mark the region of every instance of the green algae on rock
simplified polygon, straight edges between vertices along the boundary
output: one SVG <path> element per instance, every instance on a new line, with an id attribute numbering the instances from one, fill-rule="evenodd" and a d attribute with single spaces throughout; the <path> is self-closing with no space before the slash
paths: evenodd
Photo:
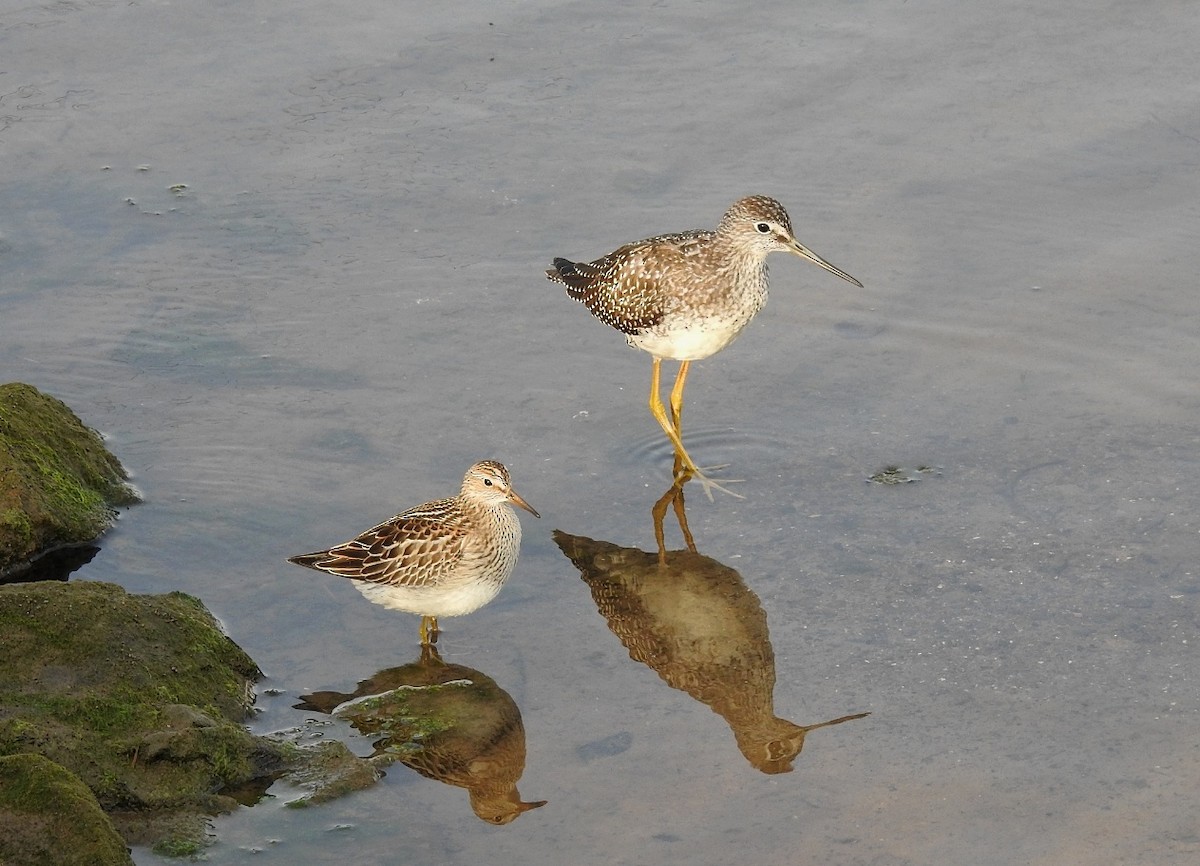
<path id="1" fill-rule="evenodd" d="M 213 792 L 281 771 L 286 757 L 281 746 L 251 734 L 242 723 L 254 698 L 250 684 L 261 675 L 255 663 L 228 637 L 198 599 L 176 592 L 158 596 L 131 595 L 113 584 L 80 581 L 0 585 L 0 752 L 0 756 L 34 752 L 59 763 L 83 779 L 128 842 L 153 844 L 166 827 L 184 826 L 183 835 L 203 833 L 203 815 L 233 809 L 237 802 Z"/>
<path id="2" fill-rule="evenodd" d="M 0 757 L 0 863 L 54 866 L 123 866 L 134 863 L 124 842 L 88 787 L 73 773 L 41 755 L 26 753 Z"/>
<path id="3" fill-rule="evenodd" d="M 225 633 L 200 601 L 179 591 L 161 595 L 131 595 L 112 583 L 43 581 L 0 586 L 0 758 L 34 752 L 60 764 L 84 782 L 128 844 L 151 845 L 155 851 L 173 856 L 193 855 L 212 839 L 207 832 L 210 815 L 235 810 L 238 790 L 262 790 L 281 775 L 307 790 L 307 801 L 314 804 L 374 784 L 380 773 L 371 763 L 350 753 L 343 744 L 326 741 L 320 748 L 302 747 L 280 736 L 255 736 L 242 724 L 254 699 L 252 683 L 262 675 L 256 665 Z"/>
<path id="4" fill-rule="evenodd" d="M 0 384 L 0 575 L 55 547 L 92 541 L 110 528 L 115 518 L 115 508 L 138 502 L 138 496 L 126 482 L 127 472 L 105 446 L 99 434 L 84 425 L 64 403 L 23 383 Z"/>

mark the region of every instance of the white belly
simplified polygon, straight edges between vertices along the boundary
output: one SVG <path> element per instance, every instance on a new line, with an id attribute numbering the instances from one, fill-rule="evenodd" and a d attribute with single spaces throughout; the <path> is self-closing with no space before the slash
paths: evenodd
<path id="1" fill-rule="evenodd" d="M 354 585 L 369 601 L 387 608 L 426 616 L 449 617 L 464 615 L 477 609 L 492 600 L 504 585 L 502 581 L 479 581 L 452 588 L 443 586 L 435 590 L 412 587 L 395 587 L 390 585 L 354 580 Z"/>
<path id="2" fill-rule="evenodd" d="M 648 352 L 658 358 L 677 360 L 697 360 L 709 357 L 729 345 L 738 335 L 749 321 L 715 321 L 710 319 L 693 327 L 677 327 L 666 330 L 655 329 L 653 333 L 649 332 L 628 336 L 627 340 L 630 345 Z"/>

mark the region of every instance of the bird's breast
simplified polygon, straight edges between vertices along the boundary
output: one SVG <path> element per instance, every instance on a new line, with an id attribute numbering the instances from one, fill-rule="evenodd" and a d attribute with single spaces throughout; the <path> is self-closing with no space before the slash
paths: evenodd
<path id="1" fill-rule="evenodd" d="M 464 557 L 464 565 L 485 575 L 490 579 L 503 583 L 509 576 L 516 563 L 521 539 L 521 527 L 519 519 L 509 506 L 500 506 L 490 511 L 486 518 L 489 524 L 488 530 L 475 536 Z"/>
<path id="2" fill-rule="evenodd" d="M 666 311 L 659 323 L 627 336 L 629 344 L 660 358 L 679 360 L 699 360 L 713 355 L 731 344 L 765 304 L 767 297 L 765 278 L 760 281 L 743 280 L 718 291 L 705 292 L 699 291 L 680 296 Z"/>

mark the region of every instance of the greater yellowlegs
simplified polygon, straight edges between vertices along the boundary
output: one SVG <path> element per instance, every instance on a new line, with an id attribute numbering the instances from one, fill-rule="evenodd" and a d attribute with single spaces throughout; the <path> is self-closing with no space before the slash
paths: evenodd
<path id="1" fill-rule="evenodd" d="M 683 393 L 690 362 L 711 356 L 731 343 L 766 302 L 768 290 L 767 256 L 774 252 L 791 252 L 860 287 L 861 283 L 809 250 L 795 238 L 788 214 L 780 202 L 766 196 L 748 196 L 730 207 L 715 230 L 698 230 L 658 236 L 625 245 L 602 258 L 584 264 L 557 257 L 546 276 L 566 286 L 568 295 L 584 304 L 600 320 L 624 333 L 629 344 L 653 355 L 650 409 L 683 461 L 683 472 L 700 480 L 711 501 L 711 488 L 726 489 L 707 478 L 685 450 L 680 433 Z M 659 395 L 662 359 L 680 360 L 681 364 L 670 397 L 670 419 Z"/>

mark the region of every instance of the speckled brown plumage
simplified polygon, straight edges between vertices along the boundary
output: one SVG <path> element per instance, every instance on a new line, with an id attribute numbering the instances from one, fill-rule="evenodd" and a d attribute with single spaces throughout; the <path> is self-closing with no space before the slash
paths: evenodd
<path id="1" fill-rule="evenodd" d="M 690 362 L 711 356 L 731 343 L 766 303 L 768 292 L 767 257 L 773 252 L 791 252 L 858 286 L 862 284 L 796 241 L 787 211 L 773 198 L 756 195 L 743 198 L 730 207 L 715 230 L 699 230 L 660 235 L 625 245 L 591 263 L 555 258 L 547 278 L 564 285 L 569 296 L 583 303 L 596 318 L 625 334 L 628 344 L 652 354 L 654 367 L 650 408 L 683 460 L 686 473 L 701 480 L 711 499 L 711 487 L 721 487 L 705 477 L 683 447 L 680 426 L 684 385 Z M 682 362 L 672 395 L 670 420 L 657 392 L 661 360 L 676 359 Z"/>
<path id="2" fill-rule="evenodd" d="M 474 464 L 465 474 L 460 495 L 411 508 L 367 530 L 351 540 L 322 551 L 290 557 L 290 562 L 353 580 L 357 588 L 372 602 L 398 610 L 422 615 L 421 638 L 436 640 L 437 617 L 463 615 L 491 601 L 511 575 L 519 552 L 521 527 L 510 503 L 539 516 L 513 489 L 508 471 L 501 463 L 489 460 Z"/>

